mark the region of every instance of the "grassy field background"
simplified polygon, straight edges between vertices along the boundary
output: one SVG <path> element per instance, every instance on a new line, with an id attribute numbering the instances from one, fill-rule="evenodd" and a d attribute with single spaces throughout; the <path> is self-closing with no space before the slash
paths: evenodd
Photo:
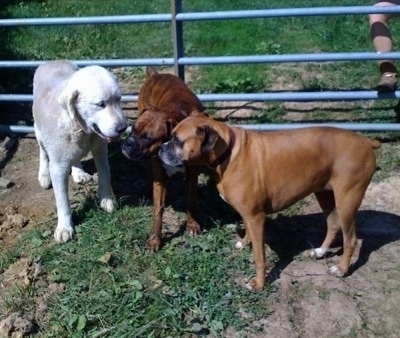
<path id="1" fill-rule="evenodd" d="M 135 188 L 135 196 L 118 194 L 120 209 L 111 216 L 99 211 L 91 190 L 80 190 L 81 197 L 74 199 L 74 215 L 77 234 L 75 240 L 64 245 L 54 245 L 52 235 L 54 220 L 44 222 L 31 231 L 24 233 L 15 244 L 0 253 L 0 272 L 23 257 L 27 257 L 43 268 L 42 282 L 16 286 L 0 297 L 0 316 L 14 312 L 31 314 L 40 328 L 40 337 L 176 337 L 219 336 L 230 327 L 239 333 L 249 321 L 263 318 L 269 313 L 264 301 L 275 288 L 269 284 L 261 294 L 251 294 L 241 286 L 253 273 L 250 250 L 237 251 L 233 249 L 233 239 L 241 223 L 236 214 L 219 199 L 212 182 L 202 185 L 199 198 L 205 232 L 197 239 L 188 238 L 180 228 L 184 219 L 184 198 L 176 187 L 169 200 L 173 207 L 170 231 L 175 231 L 158 254 L 149 254 L 144 251 L 147 230 L 151 221 L 151 201 L 145 195 L 143 171 L 124 160 L 118 148 L 112 148 L 110 158 L 114 183 L 122 178 Z M 276 54 L 292 53 L 372 51 L 366 15 L 348 16 L 238 20 L 185 23 L 185 54 L 190 56 Z M 157 24 L 4 28 L 0 30 L 3 41 L 0 58 L 6 60 L 89 59 L 172 57 L 171 34 L 169 24 Z M 256 92 L 270 90 L 278 77 L 283 76 L 288 83 L 298 83 L 305 91 L 367 89 L 375 85 L 378 75 L 375 61 L 279 65 L 271 64 L 198 67 L 189 82 L 196 93 L 217 92 Z M 6 18 L 115 15 L 169 12 L 169 1 L 107 1 L 53 0 L 31 1 L 3 1 L 0 16 Z M 187 1 L 183 3 L 184 11 L 244 10 L 266 8 L 266 2 L 259 0 Z M 352 121 L 394 122 L 394 115 L 388 112 L 395 102 L 382 100 L 374 104 L 374 109 L 365 114 L 365 101 L 352 105 Z M 1 93 L 31 93 L 31 71 L 5 70 L 0 82 Z M 32 125 L 32 119 L 28 104 L 3 104 L 0 108 L 11 113 L 0 116 L 0 122 Z M 281 121 L 282 107 L 277 103 L 274 109 L 261 112 L 256 121 Z M 124 81 L 143 77 L 143 69 L 127 69 L 119 73 Z M 300 7 L 297 1 L 268 1 L 268 8 Z M 363 1 L 325 1 L 323 6 L 368 5 Z M 389 171 L 399 165 L 398 156 L 388 152 L 385 170 Z M 46 291 L 51 283 L 62 285 L 62 291 L 48 296 Z M 47 309 L 44 314 L 37 307 L 38 299 L 45 296 Z M 300 6 L 321 6 L 321 1 L 303 1 Z M 296 205 L 283 213 L 288 216 L 295 214 L 300 206 Z M 316 108 L 314 113 L 321 118 L 327 117 L 325 110 Z M 278 259 L 278 254 L 271 250 L 269 257 L 271 264 Z M 400 28 L 399 23 L 392 21 L 393 32 Z M 394 35 L 394 44 L 398 45 L 399 37 Z"/>
<path id="2" fill-rule="evenodd" d="M 225 20 L 190 22 L 184 23 L 185 55 L 191 56 L 242 55 L 325 52 L 341 52 L 372 51 L 368 28 L 368 21 L 366 15 L 344 15 L 342 16 Z M 0 56 L 5 59 L 11 56 L 21 59 L 31 59 L 40 60 L 66 58 L 75 59 L 131 58 L 150 57 L 172 57 L 171 31 L 168 23 L 157 23 L 153 24 L 138 24 L 41 27 L 28 27 L 3 29 L 6 49 L 0 50 Z M 153 13 L 169 13 L 169 2 L 163 1 L 144 2 L 140 1 L 86 1 L 28 1 L 6 6 L 2 11 L 2 16 L 15 18 L 28 17 L 115 15 Z M 252 84 L 252 89 L 262 90 L 272 80 L 264 76 L 274 65 L 267 65 L 240 65 L 202 67 L 199 81 L 194 81 L 194 86 L 197 91 L 212 91 L 225 83 L 225 90 L 243 91 L 244 88 L 233 84 L 247 78 Z M 324 83 L 304 83 L 306 89 L 328 88 L 361 88 L 374 84 L 368 78 L 375 69 L 375 62 L 351 62 L 340 63 L 341 73 L 345 72 L 344 76 L 326 79 Z M 194 1 L 183 1 L 183 11 L 212 11 L 266 8 L 265 1 L 253 1 L 241 1 L 205 1 L 200 4 Z M 365 1 L 326 1 L 323 6 L 366 5 Z M 324 68 L 320 71 L 330 73 L 335 70 L 335 65 L 317 65 Z M 281 1 L 268 1 L 268 8 L 278 8 L 282 6 Z M 303 1 L 302 6 L 321 6 L 319 1 Z M 285 3 L 284 7 L 295 7 L 299 5 L 290 1 Z M 398 24 L 393 21 L 393 32 L 398 29 Z M 397 45 L 397 37 L 394 33 L 394 44 Z"/>

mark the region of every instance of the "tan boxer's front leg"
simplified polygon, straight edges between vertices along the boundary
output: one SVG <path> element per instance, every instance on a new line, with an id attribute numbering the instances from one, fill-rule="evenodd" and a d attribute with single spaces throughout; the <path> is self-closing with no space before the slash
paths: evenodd
<path id="1" fill-rule="evenodd" d="M 264 223 L 266 215 L 264 213 L 260 213 L 254 216 L 244 218 L 246 232 L 246 236 L 248 236 L 252 244 L 253 255 L 256 273 L 256 276 L 251 279 L 246 285 L 249 290 L 257 292 L 262 291 L 265 283 L 265 279 L 266 263 L 265 258 L 264 235 Z"/>

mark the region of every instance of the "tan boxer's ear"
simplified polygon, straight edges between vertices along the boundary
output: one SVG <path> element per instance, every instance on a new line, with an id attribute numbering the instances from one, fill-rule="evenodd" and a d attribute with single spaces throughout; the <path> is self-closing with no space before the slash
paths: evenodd
<path id="1" fill-rule="evenodd" d="M 72 90 L 72 91 L 67 87 L 68 88 L 64 89 L 58 98 L 58 101 L 62 108 L 68 112 L 69 117 L 73 120 L 77 117 L 77 111 L 75 106 L 79 95 L 79 91 L 77 90 Z"/>
<path id="2" fill-rule="evenodd" d="M 196 129 L 196 135 L 200 137 L 202 140 L 201 151 L 204 153 L 208 152 L 213 149 L 214 146 L 219 136 L 215 130 L 207 125 L 202 125 L 204 126 L 198 126 Z"/>

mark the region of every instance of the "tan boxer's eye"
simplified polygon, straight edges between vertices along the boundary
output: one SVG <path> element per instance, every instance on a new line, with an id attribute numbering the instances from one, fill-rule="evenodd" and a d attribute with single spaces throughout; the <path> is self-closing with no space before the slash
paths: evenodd
<path id="1" fill-rule="evenodd" d="M 178 137 L 177 138 L 175 134 L 172 139 L 173 143 L 176 148 L 181 148 L 183 147 L 183 143 L 185 142 L 181 141 Z"/>

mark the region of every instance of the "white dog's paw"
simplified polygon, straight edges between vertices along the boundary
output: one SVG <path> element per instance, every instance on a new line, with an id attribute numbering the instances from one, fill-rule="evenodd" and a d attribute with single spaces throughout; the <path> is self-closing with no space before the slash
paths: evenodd
<path id="1" fill-rule="evenodd" d="M 328 269 L 329 274 L 330 274 L 337 277 L 343 277 L 344 275 L 336 265 L 333 266 Z"/>
<path id="2" fill-rule="evenodd" d="M 245 245 L 244 244 L 241 240 L 238 240 L 235 244 L 235 248 L 239 250 L 242 250 L 243 249 Z"/>
<path id="3" fill-rule="evenodd" d="M 49 189 L 51 186 L 51 180 L 49 172 L 45 173 L 39 173 L 38 178 L 39 183 L 42 188 L 45 189 Z"/>
<path id="4" fill-rule="evenodd" d="M 72 172 L 71 174 L 74 182 L 78 184 L 85 184 L 91 181 L 92 180 L 92 176 L 82 170 L 72 170 Z"/>
<path id="5" fill-rule="evenodd" d="M 100 203 L 100 207 L 105 211 L 110 213 L 116 210 L 117 206 L 117 205 L 116 201 L 112 198 L 103 198 Z"/>
<path id="6" fill-rule="evenodd" d="M 325 253 L 326 255 L 327 250 L 323 248 L 317 248 L 312 250 L 311 249 L 310 256 L 313 258 L 319 258 L 317 259 L 324 257 Z"/>
<path id="7" fill-rule="evenodd" d="M 54 237 L 57 243 L 65 243 L 72 239 L 73 235 L 73 228 L 72 226 L 62 225 L 58 225 L 54 233 Z"/>
<path id="8" fill-rule="evenodd" d="M 235 247 L 237 250 L 241 250 L 245 248 L 250 242 L 249 236 L 247 235 L 246 234 L 243 238 L 239 237 L 238 241 L 235 243 Z"/>

